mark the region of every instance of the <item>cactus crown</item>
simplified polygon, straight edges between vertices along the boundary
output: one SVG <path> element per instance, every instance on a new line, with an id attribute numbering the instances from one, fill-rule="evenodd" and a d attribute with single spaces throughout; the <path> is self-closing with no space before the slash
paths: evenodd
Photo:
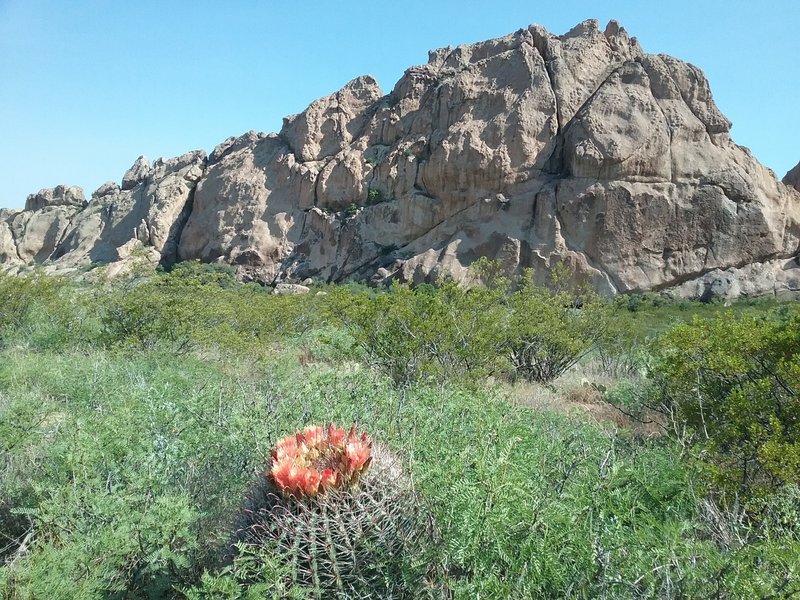
<path id="1" fill-rule="evenodd" d="M 268 475 L 283 495 L 297 498 L 317 496 L 330 489 L 348 489 L 354 486 L 363 472 L 369 467 L 372 459 L 372 442 L 365 433 L 358 434 L 354 424 L 348 432 L 331 423 L 326 426 L 308 426 L 303 430 L 279 440 L 271 450 L 272 459 Z"/>

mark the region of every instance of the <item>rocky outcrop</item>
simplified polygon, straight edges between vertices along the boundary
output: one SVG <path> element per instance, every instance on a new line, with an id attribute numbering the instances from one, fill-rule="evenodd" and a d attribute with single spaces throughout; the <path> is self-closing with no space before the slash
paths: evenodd
<path id="1" fill-rule="evenodd" d="M 113 265 L 109 272 L 123 273 L 129 270 L 127 264 L 134 259 L 158 257 L 154 264 L 175 262 L 181 232 L 191 210 L 195 186 L 205 172 L 206 156 L 204 151 L 194 151 L 169 160 L 158 159 L 151 167 L 146 158 L 140 157 L 124 177 L 122 187 L 110 181 L 97 188 L 87 204 L 80 188 L 61 186 L 29 196 L 25 210 L 14 213 L 0 214 L 0 261 L 6 270 L 33 263 L 47 263 L 47 270 L 54 272 L 73 272 L 97 263 Z M 140 247 L 140 251 L 132 253 L 133 249 Z"/>
<path id="2" fill-rule="evenodd" d="M 10 223 L 13 219 L 20 211 L 16 211 L 5 209 L 0 209 L 0 272 L 17 268 L 24 263 L 18 253 L 16 243 Z"/>
<path id="3" fill-rule="evenodd" d="M 723 269 L 716 269 L 697 278 L 675 287 L 670 291 L 675 296 L 700 299 L 723 298 L 733 299 L 742 296 L 756 296 L 768 294 L 781 298 L 795 298 L 800 296 L 800 261 L 796 257 L 788 259 L 779 259 Z"/>
<path id="4" fill-rule="evenodd" d="M 26 201 L 25 210 L 11 213 L 0 214 L 0 261 L 14 265 L 43 262 L 51 256 L 71 225 L 73 218 L 87 205 L 81 187 L 60 185 L 54 188 L 42 189 L 38 193 L 29 195 Z"/>
<path id="5" fill-rule="evenodd" d="M 798 191 L 800 191 L 800 162 L 795 167 L 788 172 L 783 179 L 783 183 L 787 185 L 792 187 Z"/>
<path id="6" fill-rule="evenodd" d="M 58 206 L 60 207 L 85 208 L 86 202 L 82 188 L 75 186 L 69 186 L 59 185 L 54 188 L 42 189 L 38 193 L 29 195 L 26 201 L 25 210 L 33 212 L 41 210 L 45 208 Z"/>
<path id="7" fill-rule="evenodd" d="M 121 259 L 119 248 L 131 240 L 137 240 L 146 247 L 153 248 L 164 262 L 174 262 L 177 257 L 177 248 L 183 226 L 190 211 L 195 186 L 204 173 L 206 157 L 204 151 L 194 151 L 169 160 L 158 159 L 151 167 L 142 156 L 125 175 L 121 188 L 112 183 L 104 184 L 94 192 L 88 205 L 75 219 L 67 235 L 52 256 L 57 264 L 74 266 L 91 263 L 111 263 Z"/>
<path id="8" fill-rule="evenodd" d="M 357 78 L 335 93 L 314 102 L 302 113 L 286 118 L 279 134 L 250 133 L 222 142 L 207 158 L 199 152 L 152 164 L 141 156 L 117 185 L 104 183 L 84 209 L 71 216 L 57 248 L 41 247 L 33 261 L 47 255 L 57 265 L 120 261 L 117 249 L 134 238 L 166 260 L 193 259 L 237 265 L 243 276 L 267 282 L 361 279 L 376 283 L 395 278 L 421 283 L 446 273 L 459 277 L 481 255 L 502 261 L 512 272 L 530 268 L 541 281 L 554 263 L 565 262 L 604 293 L 672 289 L 681 294 L 704 294 L 709 286 L 731 295 L 795 290 L 792 262 L 800 244 L 800 193 L 780 182 L 729 136 L 730 123 L 714 105 L 707 80 L 699 69 L 669 56 L 648 54 L 614 21 L 602 31 L 596 21 L 587 21 L 558 37 L 535 25 L 496 40 L 430 52 L 428 64 L 410 68 L 387 95 L 370 76 Z M 12 243 L 0 225 L 0 254 L 21 246 L 12 227 Z M 725 288 L 719 278 L 744 281 Z"/>

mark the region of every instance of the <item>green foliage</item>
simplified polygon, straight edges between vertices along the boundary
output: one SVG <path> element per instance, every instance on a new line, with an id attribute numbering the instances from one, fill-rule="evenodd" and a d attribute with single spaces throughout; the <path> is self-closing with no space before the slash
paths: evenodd
<path id="1" fill-rule="evenodd" d="M 473 381 L 484 378 L 502 367 L 505 358 L 498 351 L 500 325 L 504 317 L 501 304 L 502 296 L 489 289 L 464 290 L 453 282 L 446 282 L 438 289 L 431 286 L 419 286 L 413 289 L 406 285 L 394 284 L 388 293 L 375 295 L 339 290 L 331 296 L 330 305 L 335 315 L 345 323 L 354 339 L 363 349 L 367 360 L 387 373 L 396 383 L 405 385 L 415 380 L 459 376 Z"/>
<path id="2" fill-rule="evenodd" d="M 385 194 L 382 190 L 377 188 L 369 189 L 367 200 L 367 206 L 375 205 L 382 202 L 387 201 Z"/>
<path id="3" fill-rule="evenodd" d="M 511 294 L 509 301 L 511 315 L 506 342 L 515 374 L 531 382 L 548 383 L 559 377 L 608 337 L 612 307 L 589 291 L 577 296 L 571 291 L 554 292 L 526 286 Z"/>
<path id="4" fill-rule="evenodd" d="M 34 274 L 26 277 L 19 277 L 4 275 L 0 275 L 0 329 L 22 326 L 33 311 L 53 306 L 58 302 L 62 291 L 66 285 L 66 281 L 59 279 Z"/>
<path id="5" fill-rule="evenodd" d="M 330 304 L 334 312 L 345 324 L 369 361 L 384 370 L 398 385 L 429 378 L 439 379 L 457 377 L 465 381 L 484 381 L 488 376 L 509 374 L 532 382 L 547 383 L 558 377 L 596 347 L 608 336 L 613 307 L 588 291 L 576 296 L 575 291 L 552 291 L 517 282 L 515 290 L 499 264 L 481 259 L 474 267 L 474 275 L 484 286 L 468 289 L 451 280 L 442 281 L 437 287 L 424 284 L 415 288 L 395 283 L 388 294 L 349 294 L 343 291 L 334 295 Z"/>
<path id="6" fill-rule="evenodd" d="M 96 302 L 97 290 L 79 288 L 65 279 L 45 276 L 35 273 L 24 277 L 0 276 L 0 344 L 23 343 L 42 349 L 57 348 L 90 344 L 97 338 L 99 329 L 99 317 Z"/>
<path id="7" fill-rule="evenodd" d="M 204 571 L 197 586 L 182 591 L 187 600 L 306 600 L 311 598 L 309 591 L 291 583 L 291 574 L 288 568 L 280 562 L 280 557 L 276 557 L 268 551 L 252 545 L 241 543 L 236 546 L 236 561 L 214 572 Z"/>
<path id="8" fill-rule="evenodd" d="M 730 488 L 748 492 L 751 488 L 800 482 L 800 394 L 800 312 L 796 308 L 779 318 L 755 317 L 747 315 L 724 314 L 713 320 L 696 319 L 689 324 L 677 326 L 662 337 L 655 349 L 654 374 L 664 406 L 677 412 L 677 418 L 689 427 L 692 439 L 706 454 L 715 470 L 718 480 Z"/>
<path id="9" fill-rule="evenodd" d="M 107 345 L 142 349 L 165 348 L 174 353 L 184 353 L 196 348 L 247 351 L 257 355 L 269 350 L 269 343 L 279 337 L 303 333 L 314 319 L 313 298 L 271 295 L 258 285 L 238 285 L 228 269 L 213 268 L 195 263 L 180 263 L 169 273 L 163 273 L 130 288 L 113 292 L 107 296 L 102 319 L 104 340 Z"/>
<path id="10" fill-rule="evenodd" d="M 636 312 L 583 296 L 566 282 L 545 291 L 508 281 L 501 269 L 482 273 L 486 287 L 468 291 L 450 282 L 413 289 L 399 285 L 386 292 L 355 285 L 328 289 L 325 296 L 272 296 L 258 286 L 237 284 L 229 271 L 190 263 L 146 279 L 91 287 L 50 280 L 1 280 L 0 406 L 0 597 L 16 600 L 126 598 L 313 598 L 293 578 L 282 551 L 240 544 L 234 561 L 225 563 L 243 498 L 276 437 L 312 422 L 355 422 L 408 458 L 407 472 L 439 527 L 441 539 L 428 563 L 442 570 L 444 594 L 454 598 L 780 598 L 800 594 L 800 542 L 795 457 L 798 372 L 798 311 L 786 306 L 767 319 L 752 316 L 766 305 L 738 305 L 733 316 L 676 327 L 650 350 L 640 340 L 694 314 L 726 313 L 721 305 L 654 306 L 645 301 Z M 483 385 L 487 376 L 510 374 L 513 343 L 545 333 L 582 355 L 594 346 L 615 357 L 634 356 L 653 376 L 643 388 L 638 379 L 608 382 L 609 395 L 633 413 L 654 397 L 645 388 L 653 385 L 677 422 L 688 419 L 700 452 L 690 453 L 672 437 L 645 441 L 577 416 L 530 409 L 504 399 L 527 386 Z M 695 454 L 717 469 L 719 482 L 739 490 L 741 464 L 747 464 L 750 497 L 740 505 L 714 490 Z M 393 584 L 416 569 L 384 569 Z"/>

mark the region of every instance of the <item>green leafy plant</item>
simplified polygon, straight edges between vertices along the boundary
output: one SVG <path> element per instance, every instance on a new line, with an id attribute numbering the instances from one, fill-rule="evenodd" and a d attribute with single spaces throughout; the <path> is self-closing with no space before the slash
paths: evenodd
<path id="1" fill-rule="evenodd" d="M 591 292 L 582 292 L 579 296 L 570 291 L 552 291 L 525 285 L 509 296 L 511 318 L 505 343 L 515 374 L 531 382 L 547 384 L 562 375 L 582 358 L 600 346 L 609 335 L 612 307 Z"/>
<path id="2" fill-rule="evenodd" d="M 367 205 L 369 206 L 377 204 L 386 201 L 387 199 L 383 190 L 377 188 L 373 188 L 369 190 L 367 198 Z"/>
<path id="3" fill-rule="evenodd" d="M 661 338 L 655 347 L 656 358 L 653 375 L 659 394 L 657 400 L 666 411 L 675 411 L 678 423 L 686 423 L 691 442 L 701 449 L 715 472 L 717 480 L 727 487 L 748 493 L 752 488 L 771 487 L 800 481 L 800 392 L 800 313 L 796 308 L 781 318 L 767 318 L 725 313 L 712 320 L 695 319 L 691 323 L 676 326 Z"/>
<path id="4" fill-rule="evenodd" d="M 398 384 L 405 385 L 413 381 L 430 377 L 462 376 L 468 381 L 476 381 L 505 368 L 505 358 L 498 347 L 505 317 L 502 302 L 502 293 L 487 289 L 466 290 L 453 281 L 445 281 L 437 288 L 422 285 L 415 288 L 394 283 L 389 292 L 376 295 L 338 291 L 331 300 L 330 305 L 336 316 L 343 321 L 358 344 L 364 349 L 367 359 L 385 372 Z"/>

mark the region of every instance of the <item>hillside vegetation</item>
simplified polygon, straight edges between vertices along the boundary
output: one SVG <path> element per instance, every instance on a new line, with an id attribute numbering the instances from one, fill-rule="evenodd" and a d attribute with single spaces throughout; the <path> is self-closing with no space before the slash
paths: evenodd
<path id="1" fill-rule="evenodd" d="M 800 594 L 800 312 L 797 304 L 761 301 L 727 307 L 636 295 L 607 301 L 567 284 L 568 274 L 555 270 L 547 289 L 505 279 L 496 264 L 482 263 L 474 273 L 486 285 L 466 291 L 453 283 L 376 290 L 358 286 L 315 286 L 307 296 L 277 296 L 254 284 L 241 285 L 225 270 L 186 262 L 169 272 L 115 283 L 79 284 L 42 276 L 0 278 L 0 597 L 18 600 L 165 598 L 207 599 L 336 597 L 319 582 L 297 578 L 298 563 L 275 545 L 244 542 L 236 526 L 277 440 L 313 424 L 356 425 L 400 461 L 420 505 L 408 514 L 430 519 L 433 545 L 396 557 L 372 547 L 365 561 L 395 598 L 789 598 Z"/>

